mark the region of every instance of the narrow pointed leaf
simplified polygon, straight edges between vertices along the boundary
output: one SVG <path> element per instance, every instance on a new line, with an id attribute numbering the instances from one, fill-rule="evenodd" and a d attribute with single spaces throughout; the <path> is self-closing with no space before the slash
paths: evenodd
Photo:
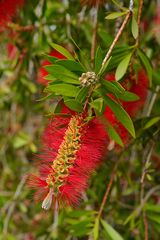
<path id="1" fill-rule="evenodd" d="M 83 109 L 83 108 L 82 104 L 74 99 L 69 99 L 71 100 L 67 100 L 64 102 L 66 106 L 70 108 L 72 110 L 77 112 L 81 112 Z"/>
<path id="2" fill-rule="evenodd" d="M 138 25 L 136 20 L 133 14 L 132 17 L 132 22 L 131 26 L 132 34 L 135 39 L 138 37 L 138 33 L 139 29 L 138 31 Z"/>
<path id="3" fill-rule="evenodd" d="M 152 79 L 153 71 L 152 66 L 149 59 L 148 58 L 142 50 L 138 49 L 138 55 L 147 72 L 150 82 L 150 86 L 152 86 Z"/>
<path id="4" fill-rule="evenodd" d="M 99 218 L 96 218 L 93 230 L 93 234 L 94 240 L 98 240 L 99 234 Z"/>
<path id="5" fill-rule="evenodd" d="M 71 60 L 60 60 L 56 61 L 56 64 L 63 66 L 69 70 L 73 72 L 82 72 L 80 73 L 85 72 L 85 70 L 82 65 L 78 62 Z"/>
<path id="6" fill-rule="evenodd" d="M 115 75 L 116 81 L 119 81 L 125 74 L 129 65 L 129 63 L 132 55 L 131 53 L 127 55 L 119 64 L 116 70 L 116 74 Z"/>
<path id="7" fill-rule="evenodd" d="M 60 80 L 64 82 L 71 83 L 79 85 L 79 77 L 74 73 L 70 71 L 66 68 L 62 66 L 54 64 L 55 65 L 51 65 L 45 66 L 45 68 L 49 74 Z"/>
<path id="8" fill-rule="evenodd" d="M 104 229 L 110 238 L 112 240 L 124 240 L 122 237 L 113 227 L 103 220 L 101 220 L 102 226 L 103 224 Z"/>
<path id="9" fill-rule="evenodd" d="M 105 19 L 110 20 L 115 19 L 124 15 L 126 15 L 127 12 L 114 12 L 112 13 L 111 13 L 105 17 Z"/>
<path id="10" fill-rule="evenodd" d="M 60 95 L 70 97 L 76 97 L 77 93 L 79 92 L 79 88 L 74 86 L 70 84 L 68 84 L 56 83 L 58 84 L 50 85 L 46 88 L 47 93 L 48 92 L 53 92 L 57 95 Z"/>
<path id="11" fill-rule="evenodd" d="M 74 58 L 70 53 L 68 50 L 61 46 L 57 44 L 53 43 L 50 44 L 51 46 L 52 47 L 67 58 L 67 59 L 74 60 Z"/>
<path id="12" fill-rule="evenodd" d="M 135 139 L 135 131 L 133 123 L 130 117 L 127 112 L 123 109 L 121 105 L 116 102 L 109 97 L 105 95 L 103 95 L 104 100 L 106 103 L 111 109 L 115 114 L 115 115 L 117 118 L 128 131 Z"/>
<path id="13" fill-rule="evenodd" d="M 100 49 L 100 45 L 97 49 L 95 59 L 95 73 L 98 73 L 101 67 L 103 59 L 103 53 L 101 47 Z"/>

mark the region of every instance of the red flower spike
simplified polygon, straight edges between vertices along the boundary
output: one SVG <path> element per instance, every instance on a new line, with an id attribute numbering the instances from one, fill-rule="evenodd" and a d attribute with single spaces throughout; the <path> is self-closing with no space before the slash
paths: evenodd
<path id="1" fill-rule="evenodd" d="M 5 26 L 7 22 L 11 21 L 12 18 L 16 13 L 19 8 L 23 6 L 24 0 L 1 0 L 0 3 L 0 26 L 4 27 Z"/>
<path id="2" fill-rule="evenodd" d="M 38 77 L 37 81 L 38 83 L 43 85 L 46 86 L 48 82 L 45 78 L 48 74 L 47 70 L 44 68 L 45 66 L 53 64 L 49 61 L 48 60 L 44 60 L 42 63 L 40 69 L 39 67 Z M 66 57 L 57 51 L 53 49 L 49 54 L 51 56 L 55 57 L 59 59 L 66 59 Z"/>
<path id="3" fill-rule="evenodd" d="M 39 155 L 40 160 L 39 169 L 39 177 L 32 175 L 29 178 L 29 184 L 33 189 L 37 188 L 37 193 L 35 194 L 35 198 L 41 200 L 43 196 L 42 208 L 49 209 L 52 203 L 56 200 L 58 204 L 75 206 L 77 205 L 82 194 L 86 190 L 88 179 L 92 173 L 100 163 L 105 152 L 108 141 L 107 135 L 102 125 L 95 119 L 87 123 L 85 117 L 81 115 L 74 115 L 70 118 L 55 117 L 45 130 L 43 136 L 43 153 Z"/>

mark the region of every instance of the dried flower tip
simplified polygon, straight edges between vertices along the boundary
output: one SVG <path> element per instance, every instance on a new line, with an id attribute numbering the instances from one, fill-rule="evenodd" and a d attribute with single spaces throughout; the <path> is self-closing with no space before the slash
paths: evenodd
<path id="1" fill-rule="evenodd" d="M 51 207 L 53 195 L 53 189 L 50 188 L 49 192 L 45 198 L 42 203 L 42 208 L 45 210 L 47 210 Z"/>
<path id="2" fill-rule="evenodd" d="M 115 141 L 114 140 L 110 140 L 110 141 L 107 148 L 109 150 L 107 151 L 112 151 L 114 149 L 115 145 Z"/>
<path id="3" fill-rule="evenodd" d="M 86 72 L 88 73 L 83 73 L 79 79 L 81 84 L 81 86 L 86 87 L 93 85 L 94 85 L 98 82 L 99 78 L 98 77 L 95 73 L 96 72 Z"/>

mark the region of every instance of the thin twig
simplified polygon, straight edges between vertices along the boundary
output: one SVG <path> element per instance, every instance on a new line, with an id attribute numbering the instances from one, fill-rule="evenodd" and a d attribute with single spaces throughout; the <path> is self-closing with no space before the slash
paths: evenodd
<path id="1" fill-rule="evenodd" d="M 151 146 L 149 146 L 149 151 L 147 151 L 144 158 L 147 160 L 145 161 L 144 166 L 142 172 L 140 183 L 143 184 L 144 182 L 145 177 L 147 172 L 149 161 L 150 163 L 150 158 L 151 158 L 154 145 L 153 142 Z"/>
<path id="2" fill-rule="evenodd" d="M 143 199 L 138 208 L 134 211 L 134 215 L 137 217 L 138 217 L 143 209 L 145 204 L 148 200 L 155 192 L 160 191 L 160 185 L 158 185 L 149 190 Z"/>
<path id="3" fill-rule="evenodd" d="M 140 27 L 141 18 L 143 5 L 144 4 L 144 0 L 140 0 L 139 4 L 138 13 L 138 20 L 137 18 L 138 27 Z"/>
<path id="4" fill-rule="evenodd" d="M 136 44 L 138 47 L 139 41 L 139 37 L 140 29 L 140 25 L 142 12 L 144 1 L 145 0 L 140 0 L 139 4 L 138 13 L 137 23 L 138 25 L 138 35 L 136 40 Z"/>
<path id="5" fill-rule="evenodd" d="M 160 90 L 160 86 L 158 86 L 160 85 L 156 86 L 155 92 L 152 94 L 151 95 L 149 99 L 148 100 L 148 104 L 146 104 L 146 108 L 145 108 L 143 116 L 144 114 L 145 117 L 149 117 L 151 113 L 153 107 L 157 97 L 157 95 Z"/>
<path id="6" fill-rule="evenodd" d="M 149 239 L 148 232 L 148 222 L 145 212 L 144 214 L 144 218 L 143 216 L 144 224 L 144 231 L 145 229 L 144 234 L 144 240 L 148 240 Z"/>
<path id="7" fill-rule="evenodd" d="M 13 200 L 8 209 L 6 217 L 4 221 L 3 231 L 4 237 L 7 234 L 8 230 L 8 228 L 9 222 L 13 212 L 16 205 L 16 201 L 20 195 L 22 191 L 22 190 L 27 178 L 27 176 L 23 176 L 20 182 L 17 187 L 17 188 L 13 197 Z"/>
<path id="8" fill-rule="evenodd" d="M 130 18 L 132 14 L 132 12 L 133 11 L 129 10 L 119 30 L 116 35 L 114 40 L 113 41 L 113 42 L 110 47 L 102 63 L 102 67 L 104 66 L 110 57 L 113 50 L 113 49 L 118 41 L 122 33 Z"/>
<path id="9" fill-rule="evenodd" d="M 99 210 L 97 218 L 98 216 L 99 220 L 101 216 L 106 202 L 108 198 L 109 194 L 113 184 L 116 173 L 116 171 L 119 163 L 118 161 L 115 165 L 111 174 L 110 180 L 107 186 L 106 192 L 105 193 L 103 197 L 103 199 L 101 203 L 100 209 Z"/>

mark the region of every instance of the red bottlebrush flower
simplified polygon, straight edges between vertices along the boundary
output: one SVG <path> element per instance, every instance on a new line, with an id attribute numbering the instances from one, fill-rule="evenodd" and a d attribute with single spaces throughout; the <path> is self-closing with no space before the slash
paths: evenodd
<path id="1" fill-rule="evenodd" d="M 5 26 L 7 22 L 9 22 L 16 13 L 17 9 L 18 9 L 23 5 L 24 1 L 25 0 L 1 0 L 0 3 L 0 26 Z"/>
<path id="2" fill-rule="evenodd" d="M 29 180 L 29 185 L 33 188 L 37 189 L 35 196 L 35 198 L 41 200 L 43 199 L 42 208 L 49 209 L 52 203 L 56 200 L 58 204 L 75 206 L 77 205 L 82 194 L 85 190 L 87 186 L 87 181 L 91 174 L 100 163 L 105 151 L 108 141 L 107 135 L 102 125 L 95 119 L 87 123 L 84 116 L 75 114 L 70 118 L 54 117 L 49 125 L 45 130 L 43 136 L 43 153 L 39 157 L 41 160 L 39 166 L 39 176 L 30 175 Z"/>
<path id="3" fill-rule="evenodd" d="M 90 6 L 98 6 L 104 4 L 105 0 L 81 0 L 81 4 L 82 4 Z"/>
<path id="4" fill-rule="evenodd" d="M 51 64 L 51 62 L 47 60 L 44 60 L 42 63 L 40 69 L 39 67 L 38 77 L 37 81 L 38 83 L 43 85 L 46 86 L 48 81 L 44 79 L 46 78 L 45 77 L 49 74 L 48 73 L 44 67 Z M 55 57 L 59 59 L 66 59 L 66 57 L 57 51 L 53 49 L 50 53 L 49 55 Z"/>

